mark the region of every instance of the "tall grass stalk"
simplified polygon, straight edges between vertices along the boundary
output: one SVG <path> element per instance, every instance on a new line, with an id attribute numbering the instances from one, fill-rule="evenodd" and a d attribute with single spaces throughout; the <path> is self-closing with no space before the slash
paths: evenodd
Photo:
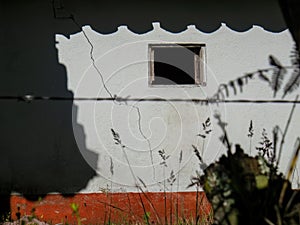
<path id="1" fill-rule="evenodd" d="M 294 155 L 291 161 L 288 173 L 286 177 L 286 179 L 283 185 L 280 195 L 279 202 L 279 206 L 283 206 L 282 205 L 284 198 L 286 190 L 288 186 L 288 183 L 293 173 L 296 166 L 297 161 L 299 156 L 300 148 L 300 140 L 298 137 L 297 142 L 297 146 L 295 150 Z"/>
<path id="2" fill-rule="evenodd" d="M 173 199 L 173 184 L 175 183 L 176 179 L 176 177 L 173 170 L 172 170 L 170 174 L 170 176 L 167 180 L 170 186 L 170 210 L 169 215 L 170 213 L 170 219 L 169 221 L 171 225 L 173 224 L 173 201 L 172 203 Z"/>
<path id="3" fill-rule="evenodd" d="M 142 193 L 148 202 L 150 204 L 151 208 L 155 214 L 156 218 L 158 222 L 158 224 L 162 224 L 162 222 L 156 209 L 154 205 L 151 200 L 140 186 L 137 186 L 137 187 Z"/>
<path id="4" fill-rule="evenodd" d="M 147 211 L 146 210 L 143 200 L 141 196 L 141 194 L 142 193 L 138 192 L 140 201 L 141 202 L 144 214 L 144 218 L 146 222 L 147 225 L 150 225 L 149 220 L 149 216 Z"/>
<path id="5" fill-rule="evenodd" d="M 250 154 L 251 156 L 252 148 L 252 140 L 254 133 L 253 124 L 252 120 L 250 120 L 249 129 L 248 127 L 248 132 L 247 136 L 249 137 L 249 146 Z"/>
<path id="6" fill-rule="evenodd" d="M 280 144 L 278 157 L 277 162 L 277 167 L 279 163 L 281 158 L 282 149 L 285 141 L 285 137 L 287 133 L 291 120 L 293 116 L 294 111 L 296 106 L 296 103 L 299 97 L 299 95 L 297 95 L 295 101 L 295 103 L 293 105 L 287 121 L 283 134 L 281 139 L 281 143 Z"/>
<path id="7" fill-rule="evenodd" d="M 107 204 L 108 203 L 104 202 L 104 212 L 105 210 L 104 218 L 103 225 L 106 225 L 107 224 L 106 219 L 107 221 Z M 107 193 L 106 194 L 107 196 Z"/>
<path id="8" fill-rule="evenodd" d="M 167 206 L 166 189 L 166 174 L 165 169 L 167 166 L 166 160 L 170 157 L 170 155 L 166 155 L 165 150 L 164 149 L 160 150 L 158 152 L 162 160 L 163 161 L 159 164 L 163 166 L 163 183 L 164 189 L 163 187 L 164 191 L 164 209 L 165 225 L 169 224 L 168 223 L 167 212 Z"/>
<path id="9" fill-rule="evenodd" d="M 115 144 L 120 146 L 125 159 L 128 166 L 131 174 L 133 178 L 135 181 L 135 183 L 137 183 L 137 179 L 135 175 L 131 165 L 129 159 L 125 150 L 126 146 L 122 143 L 120 136 L 116 131 L 113 130 L 115 129 L 111 129 L 112 134 L 115 142 Z"/>
<path id="10" fill-rule="evenodd" d="M 110 174 L 111 172 L 110 176 L 111 174 L 110 184 L 109 199 L 109 203 L 111 206 L 112 202 L 112 181 L 114 173 L 114 166 L 112 158 L 110 156 Z M 111 207 L 109 207 L 108 223 L 111 224 Z"/>
<path id="11" fill-rule="evenodd" d="M 172 190 L 172 186 L 171 188 L 170 192 L 171 190 L 170 195 L 170 218 L 169 219 L 170 225 L 173 225 L 173 206 L 172 199 L 173 201 Z"/>
<path id="12" fill-rule="evenodd" d="M 164 179 L 163 183 L 164 187 L 164 211 L 165 225 L 169 224 L 168 223 L 167 214 L 167 202 L 166 189 L 166 185 L 165 170 L 165 166 L 163 169 L 163 178 L 164 176 L 163 180 Z"/>
<path id="13" fill-rule="evenodd" d="M 199 187 L 200 186 L 196 185 L 196 200 L 195 211 L 196 209 L 195 216 L 195 223 L 196 225 L 198 224 L 199 216 L 199 211 L 198 213 L 199 205 Z"/>
<path id="14" fill-rule="evenodd" d="M 136 219 L 134 214 L 132 210 L 131 201 L 129 197 L 129 196 L 127 191 L 126 194 L 128 202 L 128 207 L 130 216 Z"/>
<path id="15" fill-rule="evenodd" d="M 178 171 L 177 176 L 177 186 L 176 201 L 176 224 L 179 224 L 179 192 L 180 178 L 181 164 L 183 156 L 183 152 L 181 149 L 179 157 Z"/>

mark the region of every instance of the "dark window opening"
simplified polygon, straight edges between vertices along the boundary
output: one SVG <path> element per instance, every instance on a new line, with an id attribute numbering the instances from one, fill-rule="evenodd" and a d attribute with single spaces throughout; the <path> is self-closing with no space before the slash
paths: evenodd
<path id="1" fill-rule="evenodd" d="M 204 63 L 203 63 L 205 54 L 204 53 L 204 49 L 205 45 L 201 44 L 153 44 L 149 45 L 150 55 L 150 85 L 198 85 L 203 83 L 203 71 Z"/>

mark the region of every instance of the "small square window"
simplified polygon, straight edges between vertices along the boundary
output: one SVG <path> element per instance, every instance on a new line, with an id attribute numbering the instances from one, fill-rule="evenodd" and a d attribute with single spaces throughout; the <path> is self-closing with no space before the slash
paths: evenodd
<path id="1" fill-rule="evenodd" d="M 149 44 L 149 85 L 185 85 L 205 85 L 205 48 L 205 44 Z"/>

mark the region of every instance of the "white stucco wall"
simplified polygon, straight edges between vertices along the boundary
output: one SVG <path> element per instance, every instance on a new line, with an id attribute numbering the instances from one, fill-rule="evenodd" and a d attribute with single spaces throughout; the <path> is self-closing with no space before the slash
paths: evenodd
<path id="1" fill-rule="evenodd" d="M 101 79 L 92 63 L 91 54 L 95 61 L 95 65 L 101 72 L 107 88 L 112 94 L 120 97 L 139 98 L 155 98 L 169 99 L 176 98 L 189 99 L 193 98 L 204 99 L 213 95 L 217 91 L 219 83 L 227 83 L 248 72 L 253 72 L 259 69 L 269 68 L 268 55 L 275 55 L 283 65 L 291 65 L 289 56 L 293 46 L 293 42 L 288 30 L 280 33 L 272 33 L 256 26 L 245 32 L 235 32 L 224 24 L 216 31 L 212 33 L 204 33 L 191 26 L 187 27 L 186 31 L 175 34 L 161 29 L 158 23 L 153 23 L 153 31 L 143 34 L 136 34 L 124 27 L 120 27 L 116 33 L 108 34 L 101 34 L 94 31 L 88 26 L 83 27 L 83 32 L 72 35 L 69 39 L 61 35 L 56 36 L 60 62 L 66 66 L 68 78 L 68 88 L 74 92 L 74 97 L 110 97 L 104 89 Z M 124 145 L 130 163 L 136 177 L 140 177 L 147 185 L 150 191 L 157 191 L 162 190 L 164 177 L 168 177 L 172 169 L 179 177 L 179 187 L 174 186 L 175 190 L 185 191 L 195 170 L 199 168 L 198 162 L 193 152 L 192 144 L 200 149 L 207 164 L 217 159 L 225 150 L 219 139 L 221 132 L 213 115 L 217 111 L 228 124 L 228 131 L 230 140 L 233 144 L 240 143 L 247 153 L 256 154 L 255 146 L 258 146 L 263 128 L 268 132 L 270 138 L 274 126 L 279 125 L 283 130 L 292 104 L 222 104 L 204 105 L 187 102 L 131 102 L 127 104 L 109 101 L 73 101 L 78 108 L 77 118 L 72 119 L 83 125 L 86 138 L 79 137 L 75 126 L 74 133 L 79 147 L 83 146 L 99 155 L 97 168 L 98 176 L 92 180 L 83 192 L 96 192 L 108 187 L 116 191 L 136 191 L 134 180 L 125 157 L 120 146 L 115 144 L 111 132 L 111 128 L 118 132 Z M 204 43 L 206 47 L 207 60 L 206 69 L 206 86 L 176 87 L 148 87 L 148 45 L 152 43 Z M 229 99 L 273 99 L 273 93 L 268 85 L 261 80 L 253 79 L 245 86 L 243 92 L 235 96 L 231 94 Z M 292 154 L 294 143 L 299 132 L 296 123 L 300 118 L 299 108 L 297 107 L 287 136 L 284 150 L 280 164 L 281 171 L 285 172 Z M 197 136 L 202 130 L 202 124 L 209 116 L 212 121 L 212 132 L 203 144 L 203 139 Z M 251 151 L 249 147 L 249 139 L 247 135 L 250 120 L 254 121 L 254 134 Z M 158 152 L 163 148 L 170 157 L 167 161 L 167 166 L 164 171 Z M 113 161 L 114 167 L 114 175 L 110 171 L 110 157 Z M 179 164 L 179 154 L 183 151 L 183 160 Z M 85 34 L 93 46 L 93 50 L 86 39 Z M 286 97 L 294 100 L 295 94 Z M 135 107 L 140 109 L 140 118 Z M 293 179 L 295 187 L 298 178 Z M 151 161 L 151 151 L 153 159 L 153 165 Z"/>

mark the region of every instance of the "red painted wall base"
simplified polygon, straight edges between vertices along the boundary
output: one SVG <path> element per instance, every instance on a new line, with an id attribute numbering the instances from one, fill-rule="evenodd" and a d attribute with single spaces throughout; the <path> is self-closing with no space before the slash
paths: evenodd
<path id="1" fill-rule="evenodd" d="M 145 222 L 145 211 L 149 217 L 149 222 L 153 224 L 165 224 L 166 220 L 170 223 L 171 219 L 174 225 L 179 220 L 185 219 L 191 221 L 195 221 L 196 217 L 196 211 L 200 220 L 211 220 L 211 207 L 204 193 L 199 191 L 198 196 L 196 192 L 188 192 L 158 193 L 149 192 L 145 193 L 103 193 L 77 194 L 71 197 L 64 197 L 58 194 L 51 194 L 38 201 L 34 202 L 27 200 L 23 197 L 15 195 L 11 196 L 10 205 L 11 203 L 11 215 L 13 220 L 16 220 L 18 216 L 33 215 L 37 217 L 40 221 L 44 221 L 53 224 L 64 223 L 73 224 L 77 224 L 77 219 L 80 218 L 82 224 L 108 224 L 109 222 L 117 224 Z M 79 205 L 79 217 L 76 217 L 71 208 L 72 203 Z"/>

